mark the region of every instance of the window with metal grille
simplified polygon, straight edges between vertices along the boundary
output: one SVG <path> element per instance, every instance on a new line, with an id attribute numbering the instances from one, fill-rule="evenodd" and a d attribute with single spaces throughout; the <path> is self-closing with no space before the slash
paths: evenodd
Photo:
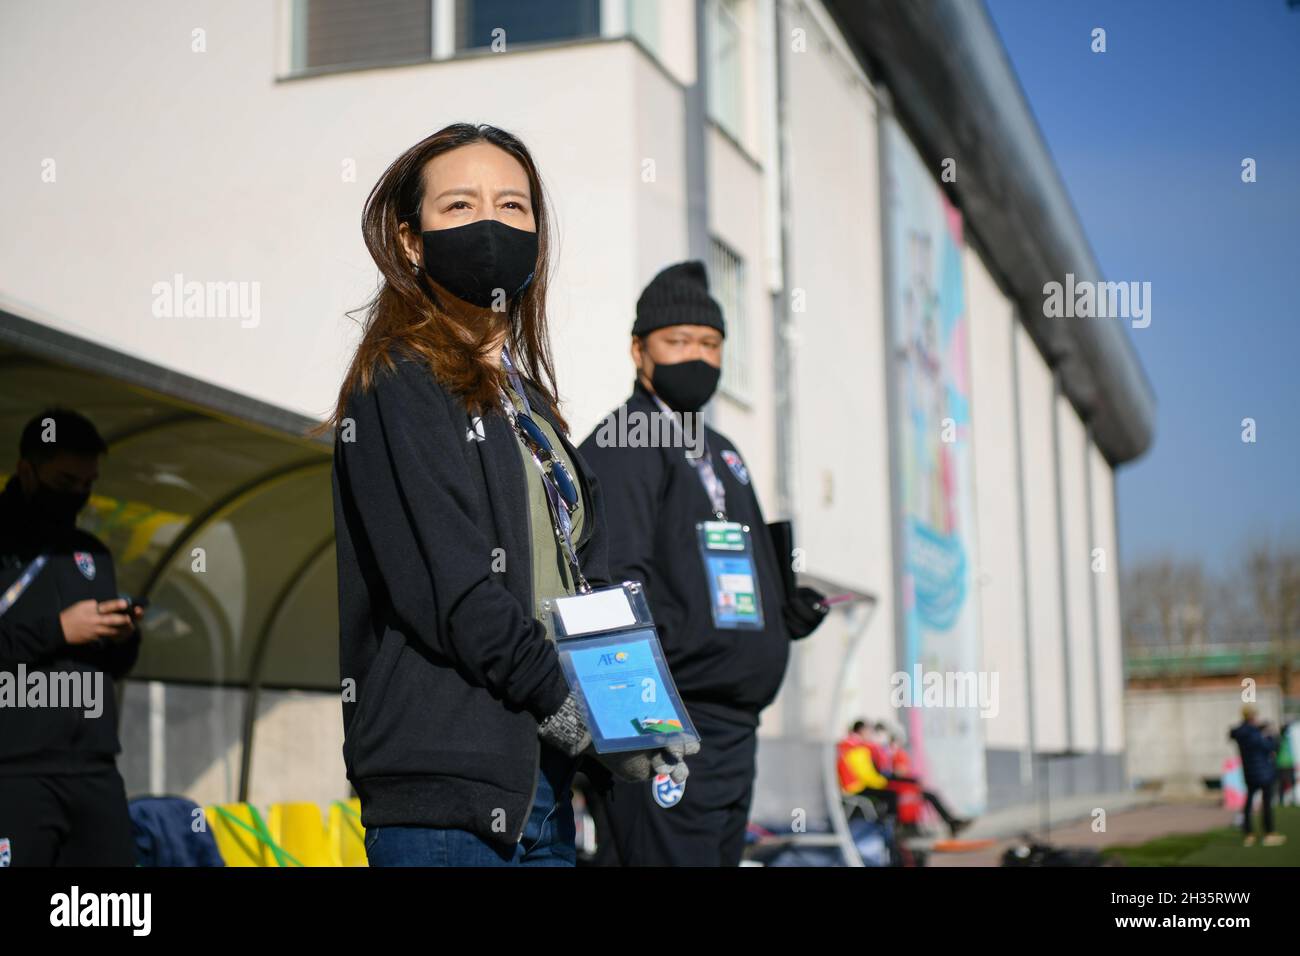
<path id="1" fill-rule="evenodd" d="M 708 63 L 707 92 L 710 117 L 737 141 L 743 140 L 742 85 L 742 34 L 738 17 L 737 0 L 706 0 L 706 35 L 708 46 Z"/>
<path id="2" fill-rule="evenodd" d="M 742 401 L 749 401 L 751 393 L 751 372 L 749 356 L 749 324 L 744 304 L 746 300 L 746 273 L 744 261 L 729 247 L 715 238 L 711 240 L 710 255 L 708 266 L 711 293 L 721 306 L 726 327 L 723 366 L 720 388 L 732 397 Z"/>
<path id="3" fill-rule="evenodd" d="M 409 61 L 432 57 L 433 10 L 431 0 L 294 0 L 293 13 L 294 42 L 293 47 L 293 68 L 297 70 L 325 67 Z"/>

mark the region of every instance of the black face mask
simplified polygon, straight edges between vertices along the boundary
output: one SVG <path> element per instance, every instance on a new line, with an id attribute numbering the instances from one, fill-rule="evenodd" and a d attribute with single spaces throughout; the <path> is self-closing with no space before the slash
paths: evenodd
<path id="1" fill-rule="evenodd" d="M 707 403 L 714 393 L 719 381 L 721 369 L 698 359 L 671 364 L 656 364 L 650 380 L 655 392 L 674 411 L 685 413 L 695 413 Z"/>
<path id="2" fill-rule="evenodd" d="M 58 490 L 41 483 L 30 497 L 29 502 L 34 512 L 47 523 L 58 526 L 74 526 L 77 514 L 88 504 L 89 492 L 77 493 Z"/>
<path id="3" fill-rule="evenodd" d="M 538 253 L 538 233 L 514 228 L 490 218 L 447 229 L 422 231 L 424 267 L 431 279 L 459 298 L 481 308 L 492 307 L 497 289 L 503 290 L 507 300 L 512 299 L 524 290 L 533 279 Z"/>

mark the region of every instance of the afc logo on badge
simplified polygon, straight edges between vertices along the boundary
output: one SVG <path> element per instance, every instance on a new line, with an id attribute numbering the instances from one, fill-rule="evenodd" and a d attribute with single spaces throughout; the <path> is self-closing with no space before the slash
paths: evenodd
<path id="1" fill-rule="evenodd" d="M 0 838 L 0 868 L 10 867 L 11 863 L 11 840 L 7 838 Z"/>
<path id="2" fill-rule="evenodd" d="M 93 555 L 87 552 L 83 552 L 77 551 L 73 555 L 76 565 L 81 574 L 88 580 L 94 580 L 96 571 Z"/>
<path id="3" fill-rule="evenodd" d="M 676 784 L 668 774 L 657 774 L 651 782 L 652 793 L 655 801 L 661 807 L 670 808 L 680 801 L 684 795 L 686 783 Z"/>

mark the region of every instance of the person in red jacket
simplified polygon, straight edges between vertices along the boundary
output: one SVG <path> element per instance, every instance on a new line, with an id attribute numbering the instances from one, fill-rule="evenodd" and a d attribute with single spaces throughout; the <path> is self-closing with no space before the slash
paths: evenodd
<path id="1" fill-rule="evenodd" d="M 842 792 L 849 795 L 859 794 L 873 778 L 875 764 L 870 755 L 870 750 L 866 736 L 866 723 L 859 719 L 852 726 L 849 732 L 837 743 L 837 770 Z M 862 751 L 866 751 L 865 761 Z"/>
<path id="2" fill-rule="evenodd" d="M 970 826 L 971 820 L 954 816 L 935 792 L 923 788 L 922 782 L 912 774 L 911 758 L 896 736 L 890 736 L 888 744 L 891 786 L 899 795 L 900 823 L 916 823 L 915 815 L 912 819 L 903 819 L 915 813 L 921 799 L 930 804 L 944 821 L 953 837 Z"/>

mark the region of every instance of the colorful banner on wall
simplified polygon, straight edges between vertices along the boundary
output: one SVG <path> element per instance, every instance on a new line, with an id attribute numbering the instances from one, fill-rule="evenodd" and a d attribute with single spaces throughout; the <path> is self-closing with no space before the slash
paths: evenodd
<path id="1" fill-rule="evenodd" d="M 898 672 L 892 676 L 891 698 L 908 732 L 908 746 L 919 776 L 962 816 L 981 813 L 987 797 L 983 723 L 1000 687 L 981 671 L 981 649 L 974 565 L 976 555 L 968 320 L 964 290 L 962 217 L 939 189 L 934 176 L 894 120 L 883 121 L 890 299 L 888 316 L 893 363 L 896 506 L 901 508 L 900 618 L 903 630 Z"/>

